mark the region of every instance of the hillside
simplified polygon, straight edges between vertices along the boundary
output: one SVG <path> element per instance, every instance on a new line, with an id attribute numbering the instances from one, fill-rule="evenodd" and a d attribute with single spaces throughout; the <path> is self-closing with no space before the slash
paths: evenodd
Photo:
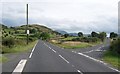
<path id="1" fill-rule="evenodd" d="M 2 34 L 3 38 L 7 36 L 12 36 L 19 35 L 23 34 L 22 35 L 26 34 L 26 25 L 19 26 L 13 27 L 9 27 L 2 24 L 1 23 L 2 27 Z M 60 33 L 57 33 L 59 32 L 54 31 L 51 29 L 47 27 L 37 24 L 29 24 L 28 30 L 29 28 L 30 32 L 30 35 L 34 35 L 33 34 L 45 32 L 50 34 L 50 35 L 54 36 Z"/>

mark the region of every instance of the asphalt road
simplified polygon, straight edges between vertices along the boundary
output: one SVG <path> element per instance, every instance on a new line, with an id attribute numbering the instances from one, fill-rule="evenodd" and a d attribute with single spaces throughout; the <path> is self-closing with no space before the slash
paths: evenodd
<path id="1" fill-rule="evenodd" d="M 17 72 L 21 71 L 22 73 L 33 72 L 70 72 L 84 74 L 88 73 L 88 74 L 92 73 L 90 74 L 97 74 L 95 73 L 100 74 L 119 74 L 117 70 L 118 69 L 115 69 L 111 67 L 105 63 L 96 59 L 95 59 L 92 57 L 91 57 L 84 53 L 84 52 L 90 51 L 92 50 L 90 49 L 95 50 L 103 46 L 104 45 L 99 45 L 91 48 L 87 48 L 86 51 L 85 50 L 77 51 L 72 51 L 64 49 L 61 48 L 47 42 L 45 42 L 41 40 L 38 41 L 38 42 L 31 52 L 28 59 L 22 59 L 22 63 L 21 61 L 16 67 L 13 72 Z"/>
<path id="2" fill-rule="evenodd" d="M 68 50 L 62 49 L 56 46 L 46 42 L 44 42 L 40 40 L 36 46 L 34 51 L 31 57 L 28 61 L 27 64 L 26 64 L 24 69 L 23 72 L 81 72 L 79 73 L 84 72 L 116 72 L 116 71 L 111 69 L 107 66 L 102 63 L 96 61 L 84 56 L 85 55 L 79 55 L 79 53 L 75 53 Z"/>

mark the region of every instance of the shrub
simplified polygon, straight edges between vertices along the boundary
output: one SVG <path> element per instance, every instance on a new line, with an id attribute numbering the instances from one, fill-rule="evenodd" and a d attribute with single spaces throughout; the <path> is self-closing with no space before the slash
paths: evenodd
<path id="1" fill-rule="evenodd" d="M 82 37 L 80 38 L 73 38 L 72 41 L 77 41 L 86 42 L 90 43 L 88 42 L 95 42 L 100 41 L 100 39 L 96 37 Z"/>
<path id="2" fill-rule="evenodd" d="M 2 45 L 8 46 L 9 48 L 15 45 L 15 41 L 14 38 L 10 37 L 5 37 L 7 38 L 3 38 L 2 43 Z"/>
<path id="3" fill-rule="evenodd" d="M 20 45 L 25 45 L 26 43 L 25 39 L 17 39 L 15 42 L 15 44 Z"/>
<path id="4" fill-rule="evenodd" d="M 80 41 L 80 38 L 73 38 L 72 41 Z"/>
<path id="5" fill-rule="evenodd" d="M 44 32 L 40 34 L 40 38 L 42 38 L 42 40 L 46 40 L 50 39 L 50 34 L 46 32 Z"/>
<path id="6" fill-rule="evenodd" d="M 119 54 L 120 54 L 120 38 L 118 38 L 118 39 L 112 42 L 111 41 L 110 50 Z"/>
<path id="7" fill-rule="evenodd" d="M 34 41 L 38 38 L 35 38 L 29 37 L 29 41 L 33 42 Z"/>

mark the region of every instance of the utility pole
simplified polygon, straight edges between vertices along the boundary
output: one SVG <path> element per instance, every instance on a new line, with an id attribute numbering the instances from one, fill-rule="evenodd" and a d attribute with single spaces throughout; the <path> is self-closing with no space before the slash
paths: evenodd
<path id="1" fill-rule="evenodd" d="M 27 23 L 26 27 L 27 37 L 27 46 L 29 41 L 29 36 L 28 23 L 28 5 L 27 3 L 26 14 L 26 25 Z"/>

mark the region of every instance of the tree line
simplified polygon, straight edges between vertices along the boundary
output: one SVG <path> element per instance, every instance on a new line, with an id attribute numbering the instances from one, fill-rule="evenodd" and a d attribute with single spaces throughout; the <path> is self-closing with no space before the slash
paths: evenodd
<path id="1" fill-rule="evenodd" d="M 90 35 L 88 35 L 88 37 L 84 37 L 84 34 L 82 32 L 78 32 L 78 37 L 82 37 L 83 39 L 88 39 L 88 40 L 94 38 L 96 40 L 100 39 L 103 42 L 107 36 L 107 33 L 106 32 L 100 32 L 100 33 L 98 33 L 94 31 L 93 32 L 92 31 Z M 110 33 L 110 37 L 112 39 L 118 37 L 118 34 L 113 32 Z M 66 38 L 70 36 L 69 34 L 64 34 L 64 37 Z M 79 40 L 77 37 L 76 41 Z M 97 38 L 99 38 L 97 39 Z M 84 37 L 84 38 L 83 37 Z M 74 40 L 75 40 L 75 39 Z"/>

